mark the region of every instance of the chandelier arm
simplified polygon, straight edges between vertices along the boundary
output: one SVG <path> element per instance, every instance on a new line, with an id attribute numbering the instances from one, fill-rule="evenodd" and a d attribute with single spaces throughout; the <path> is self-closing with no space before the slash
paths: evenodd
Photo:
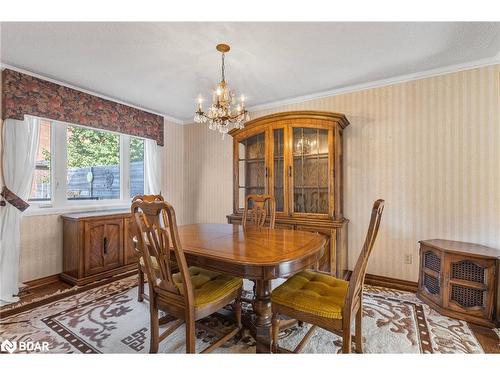
<path id="1" fill-rule="evenodd" d="M 243 113 L 238 113 L 240 114 L 229 116 L 228 118 L 229 120 L 233 120 L 243 116 L 245 114 Z"/>

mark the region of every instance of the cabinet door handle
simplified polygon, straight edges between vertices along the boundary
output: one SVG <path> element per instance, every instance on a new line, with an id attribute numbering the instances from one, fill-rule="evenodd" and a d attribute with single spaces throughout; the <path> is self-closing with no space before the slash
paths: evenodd
<path id="1" fill-rule="evenodd" d="M 104 237 L 103 242 L 104 253 L 106 256 L 108 249 L 108 242 L 107 237 Z"/>
<path id="2" fill-rule="evenodd" d="M 268 169 L 266 166 L 265 171 L 265 176 L 267 179 L 268 175 Z"/>
<path id="3" fill-rule="evenodd" d="M 292 166 L 289 166 L 288 171 L 289 173 L 288 174 L 290 178 L 292 175 Z"/>

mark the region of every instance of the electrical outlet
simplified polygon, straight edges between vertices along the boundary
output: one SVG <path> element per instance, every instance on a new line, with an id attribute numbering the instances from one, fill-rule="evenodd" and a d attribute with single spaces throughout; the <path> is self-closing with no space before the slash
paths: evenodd
<path id="1" fill-rule="evenodd" d="M 405 254 L 404 259 L 404 263 L 407 264 L 412 264 L 413 262 L 413 258 L 412 254 Z"/>

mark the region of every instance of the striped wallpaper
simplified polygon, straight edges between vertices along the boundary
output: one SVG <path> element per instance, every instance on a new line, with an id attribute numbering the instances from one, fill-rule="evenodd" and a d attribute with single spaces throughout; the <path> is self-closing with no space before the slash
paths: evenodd
<path id="1" fill-rule="evenodd" d="M 185 162 L 184 155 L 184 134 L 185 128 L 181 125 L 164 120 L 165 127 L 164 129 L 165 139 L 164 154 L 165 152 L 163 177 L 164 181 L 163 186 L 162 193 L 167 201 L 173 205 L 176 211 L 176 217 L 179 224 L 190 222 L 188 211 L 183 207 L 187 197 L 184 182 L 185 178 L 184 169 Z"/>
<path id="2" fill-rule="evenodd" d="M 225 215 L 232 213 L 232 137 L 226 136 L 223 141 L 220 133 L 209 131 L 206 125 L 198 124 L 185 126 L 184 140 L 185 144 L 184 156 L 185 162 L 184 166 L 186 199 L 184 208 L 187 212 L 189 223 L 218 222 L 226 222 Z"/>
<path id="3" fill-rule="evenodd" d="M 252 118 L 276 112 L 295 110 L 319 110 L 345 113 L 351 124 L 345 130 L 344 175 L 345 216 L 349 219 L 349 264 L 351 269 L 362 246 L 372 203 L 376 198 L 385 198 L 386 206 L 378 240 L 368 269 L 369 273 L 415 281 L 418 277 L 418 240 L 436 238 L 469 241 L 500 248 L 500 130 L 499 65 L 485 67 L 323 98 L 252 113 Z M 232 209 L 232 192 L 231 139 L 221 140 L 219 135 L 198 124 L 184 126 L 184 172 L 185 199 L 183 208 L 187 222 L 225 222 L 225 217 Z M 413 256 L 413 264 L 404 264 L 406 254 Z"/>

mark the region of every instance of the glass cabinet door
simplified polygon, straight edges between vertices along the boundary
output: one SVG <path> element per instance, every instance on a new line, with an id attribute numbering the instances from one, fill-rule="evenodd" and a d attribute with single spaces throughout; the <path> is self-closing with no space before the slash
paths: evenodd
<path id="1" fill-rule="evenodd" d="M 239 208 L 243 210 L 245 203 L 245 197 L 251 194 L 264 194 L 266 187 L 266 177 L 265 142 L 265 132 L 263 132 L 244 139 L 238 143 L 238 174 L 239 172 L 238 181 L 239 179 L 238 194 Z"/>
<path id="2" fill-rule="evenodd" d="M 295 213 L 328 214 L 329 210 L 329 165 L 328 142 L 328 129 L 293 127 L 292 142 L 293 140 L 293 176 L 292 180 L 293 186 L 293 210 Z"/>
<path id="3" fill-rule="evenodd" d="M 284 201 L 285 203 L 284 193 L 285 189 L 284 182 L 285 165 L 284 154 L 284 128 L 273 129 L 273 179 L 274 195 L 276 202 L 276 212 L 284 212 L 285 208 Z"/>

